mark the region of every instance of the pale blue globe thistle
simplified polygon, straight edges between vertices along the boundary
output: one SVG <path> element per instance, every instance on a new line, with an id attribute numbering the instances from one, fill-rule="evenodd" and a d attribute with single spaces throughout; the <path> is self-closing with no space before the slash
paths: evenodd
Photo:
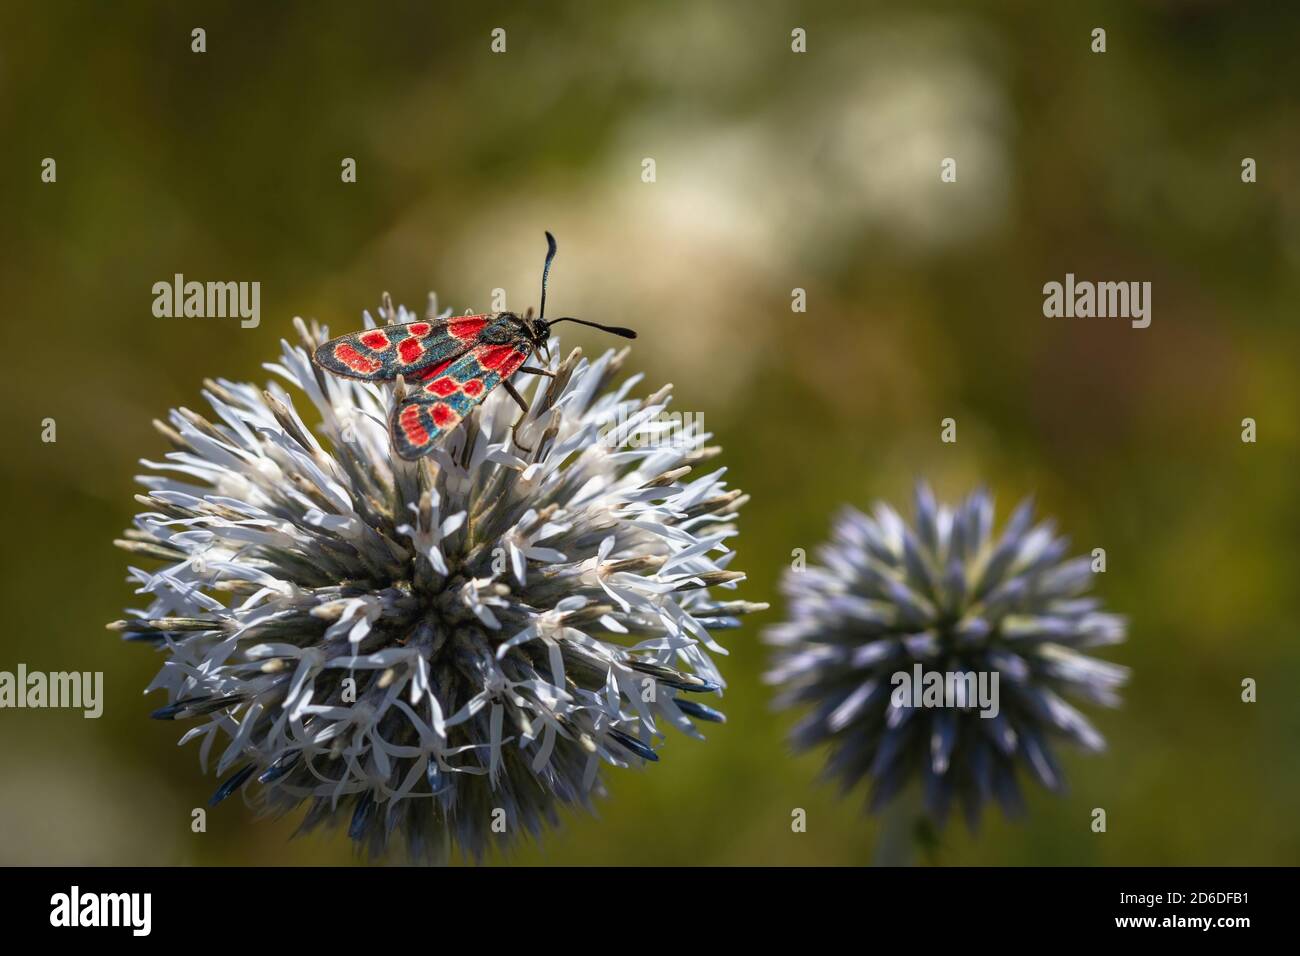
<path id="1" fill-rule="evenodd" d="M 789 601 L 788 620 L 767 630 L 766 640 L 777 648 L 768 680 L 781 688 L 777 705 L 808 707 L 790 737 L 797 750 L 829 745 L 827 772 L 847 790 L 870 777 L 869 809 L 878 811 L 913 780 L 919 781 L 926 815 L 941 826 L 957 802 L 974 828 L 984 803 L 996 800 L 1011 817 L 1022 809 L 1019 770 L 1053 792 L 1065 785 L 1051 742 L 1063 739 L 1092 752 L 1104 749 L 1104 738 L 1067 699 L 1114 707 L 1128 669 L 1091 657 L 1086 651 L 1123 641 L 1125 620 L 1100 610 L 1100 601 L 1086 594 L 1095 579 L 1090 557 L 1066 559 L 1068 541 L 1055 535 L 1051 521 L 1034 526 L 1030 501 L 1021 504 L 1001 533 L 995 533 L 993 501 L 980 490 L 954 508 L 939 505 L 928 487 L 920 484 L 910 527 L 889 505 L 878 503 L 871 516 L 846 507 L 835 522 L 831 542 L 818 552 L 820 565 L 786 572 L 782 588 Z M 985 674 L 989 688 L 997 675 L 997 708 L 953 697 L 931 708 L 906 695 L 919 663 L 922 673 Z"/>
<path id="2" fill-rule="evenodd" d="M 131 640 L 152 642 L 167 658 L 149 690 L 162 689 L 170 702 L 155 717 L 197 721 L 185 736 L 222 778 L 214 803 L 239 790 L 266 812 L 281 813 L 306 805 L 303 829 L 338 823 L 371 852 L 399 843 L 416 859 L 444 859 L 453 845 L 474 858 L 555 823 L 563 806 L 589 806 L 603 764 L 620 767 L 659 760 L 656 749 L 668 726 L 699 738 L 694 722 L 723 719 L 698 697 L 720 693 L 724 683 L 709 654 L 722 651 L 712 635 L 759 606 L 718 596 L 744 576 L 728 569 L 741 493 L 727 488 L 695 421 L 660 441 L 667 387 L 642 400 L 632 397 L 638 375 L 617 383 L 627 352 L 552 362 L 555 379 L 537 379 L 519 446 L 511 442 L 516 406 L 500 389 L 428 458 L 408 464 L 391 453 L 386 422 L 395 389 L 327 375 L 308 360 L 327 330 L 295 320 L 302 344 L 284 344 L 280 363 L 266 366 L 308 400 L 301 415 L 289 390 L 223 381 L 205 383 L 212 419 L 181 408 L 158 427 L 175 449 L 160 462 L 146 461 L 144 508 L 120 546 L 161 566 L 130 571 L 148 606 L 112 626 Z M 395 321 L 416 319 L 403 308 Z"/>

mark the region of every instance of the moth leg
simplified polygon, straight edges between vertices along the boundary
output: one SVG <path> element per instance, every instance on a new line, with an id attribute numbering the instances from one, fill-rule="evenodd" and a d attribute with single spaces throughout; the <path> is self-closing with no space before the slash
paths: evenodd
<path id="1" fill-rule="evenodd" d="M 530 409 L 526 401 L 514 387 L 509 380 L 503 380 L 501 383 L 505 390 L 519 406 L 525 416 Z"/>
<path id="2" fill-rule="evenodd" d="M 523 444 L 518 438 L 517 431 L 530 410 L 528 405 L 524 399 L 508 380 L 503 380 L 502 384 L 506 391 L 522 409 L 519 417 L 511 427 L 512 439 L 515 445 L 527 454 L 531 454 L 533 449 Z"/>
<path id="3" fill-rule="evenodd" d="M 515 371 L 548 377 L 553 379 L 557 377 L 555 373 L 544 369 L 522 366 Z"/>

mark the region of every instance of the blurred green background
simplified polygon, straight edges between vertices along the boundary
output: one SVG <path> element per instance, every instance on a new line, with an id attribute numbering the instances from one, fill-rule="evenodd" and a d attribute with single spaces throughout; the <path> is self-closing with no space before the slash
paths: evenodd
<path id="1" fill-rule="evenodd" d="M 871 861 L 881 824 L 816 780 L 822 754 L 790 759 L 782 738 L 793 717 L 769 712 L 759 628 L 782 614 L 776 583 L 794 548 L 815 548 L 839 502 L 909 501 L 913 479 L 927 475 L 949 499 L 984 481 L 1007 507 L 1032 492 L 1082 551 L 1107 548 L 1100 594 L 1131 619 L 1130 641 L 1106 656 L 1135 669 L 1122 711 L 1090 712 L 1112 745 L 1104 757 L 1065 753 L 1073 791 L 1062 800 L 1031 789 L 1028 819 L 946 831 L 937 859 L 954 864 L 1279 864 L 1300 862 L 1300 646 L 1295 629 L 1300 513 L 1297 501 L 1300 215 L 1296 6 L 1221 2 L 1076 4 L 596 2 L 539 4 L 6 4 L 0 11 L 0 279 L 10 355 L 3 374 L 3 668 L 103 670 L 108 706 L 98 722 L 67 712 L 0 711 L 0 863 L 311 863 L 355 860 L 345 836 L 287 840 L 295 821 L 259 822 L 235 799 L 210 814 L 207 834 L 190 833 L 190 814 L 214 789 L 175 725 L 147 719 L 162 698 L 140 695 L 162 658 L 102 629 L 135 602 L 112 539 L 131 521 L 136 461 L 165 451 L 149 422 L 175 404 L 195 404 L 204 375 L 262 381 L 294 314 L 352 329 L 385 290 L 418 310 L 432 288 L 445 306 L 486 309 L 497 285 L 516 309 L 533 302 L 547 227 L 561 240 L 551 288 L 553 311 L 639 328 L 631 366 L 676 386 L 678 410 L 703 413 L 737 485 L 750 492 L 735 564 L 752 575 L 738 594 L 775 607 L 724 638 L 728 720 L 702 744 L 673 734 L 652 769 L 607 773 L 610 799 L 509 860 L 528 863 L 859 864 Z M 1082 279 L 1152 281 L 1153 324 L 1140 331 L 1117 319 L 1044 319 L 1041 286 L 1069 272 Z M 262 282 L 261 323 L 152 317 L 152 283 L 185 277 Z M 566 342 L 604 349 L 600 334 L 567 331 Z M 1259 680 L 1259 703 L 1240 702 L 1242 677 Z M 1094 806 L 1108 809 L 1109 833 L 1089 831 Z M 943 417 L 958 420 L 958 443 L 939 443 Z M 1090 30 L 1107 28 L 1108 53 L 1090 52 Z M 958 182 L 939 182 L 942 158 L 957 158 Z M 793 807 L 808 810 L 808 833 L 790 832 Z M 191 28 L 207 29 L 207 53 L 190 52 Z M 1256 158 L 1259 182 L 1241 183 L 1240 161 Z M 42 158 L 57 159 L 57 184 L 40 182 Z M 808 53 L 790 52 L 792 28 L 807 30 Z M 342 158 L 357 159 L 358 182 L 340 182 Z M 1239 440 L 1245 416 L 1258 420 L 1258 443 Z M 507 30 L 507 53 L 489 51 L 492 28 Z M 58 443 L 40 442 L 44 417 L 57 419 Z M 808 312 L 790 311 L 793 288 L 807 290 Z M 657 182 L 641 182 L 644 157 L 656 159 Z"/>

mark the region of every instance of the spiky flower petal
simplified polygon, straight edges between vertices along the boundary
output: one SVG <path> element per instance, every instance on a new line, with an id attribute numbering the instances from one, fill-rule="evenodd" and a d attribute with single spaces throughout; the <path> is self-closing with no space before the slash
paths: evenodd
<path id="1" fill-rule="evenodd" d="M 443 858 L 453 844 L 474 857 L 555 822 L 559 807 L 589 804 L 602 763 L 622 767 L 652 761 L 667 725 L 700 737 L 692 721 L 722 718 L 689 695 L 720 694 L 724 683 L 709 654 L 722 651 L 711 635 L 756 606 L 715 596 L 744 576 L 727 569 L 740 493 L 726 489 L 721 468 L 688 475 L 717 453 L 689 424 L 669 442 L 634 441 L 670 400 L 666 388 L 643 400 L 630 397 L 638 376 L 614 385 L 627 353 L 607 353 L 592 363 L 575 353 L 551 366 L 555 379 L 538 379 L 520 441 L 535 451 L 525 454 L 510 438 L 516 407 L 500 389 L 428 459 L 408 464 L 391 453 L 386 423 L 395 388 L 336 378 L 313 367 L 307 355 L 327 332 L 295 320 L 301 340 L 267 368 L 307 397 L 317 425 L 309 428 L 286 388 L 209 380 L 204 393 L 216 417 L 176 409 L 160 429 L 176 448 L 142 477 L 144 510 L 120 545 L 144 558 L 162 560 L 160 570 L 131 569 L 131 577 L 152 603 L 115 626 L 130 640 L 153 642 L 168 658 L 149 689 L 163 688 L 170 702 L 154 716 L 198 721 L 182 740 L 198 740 L 204 767 L 213 756 L 222 781 L 213 801 L 245 788 L 264 809 L 281 813 L 307 803 L 304 828 L 340 822 L 367 849 L 381 851 L 394 835 L 417 858 Z M 416 316 L 388 307 L 383 314 L 403 323 Z"/>
<path id="2" fill-rule="evenodd" d="M 1055 535 L 1050 521 L 1034 526 L 1030 501 L 1021 504 L 1000 534 L 994 535 L 994 506 L 988 494 L 976 491 L 955 509 L 939 505 L 928 487 L 919 485 L 911 527 L 889 505 L 878 503 L 871 517 L 845 507 L 834 526 L 832 541 L 819 552 L 821 565 L 786 573 L 782 588 L 789 600 L 788 621 L 768 629 L 765 639 L 778 649 L 768 681 L 783 687 L 778 704 L 811 706 L 791 735 L 797 750 L 830 744 L 828 772 L 849 789 L 865 777 L 872 779 L 869 807 L 878 811 L 912 779 L 920 778 L 927 815 L 942 824 L 956 798 L 974 827 L 984 803 L 995 798 L 1011 816 L 1021 808 L 1017 767 L 1054 792 L 1063 788 L 1062 772 L 1049 746 L 1053 738 L 1065 739 L 1093 752 L 1104 748 L 1103 738 L 1065 697 L 1115 707 L 1128 669 L 1090 657 L 1085 651 L 1124 640 L 1125 620 L 1101 611 L 1099 600 L 1086 596 L 1094 578 L 1089 557 L 1064 561 L 1069 542 Z M 940 706 L 916 706 L 915 676 L 984 674 L 998 691 L 996 706 L 980 707 L 973 698 L 935 697 Z M 953 679 L 953 688 L 975 686 Z"/>

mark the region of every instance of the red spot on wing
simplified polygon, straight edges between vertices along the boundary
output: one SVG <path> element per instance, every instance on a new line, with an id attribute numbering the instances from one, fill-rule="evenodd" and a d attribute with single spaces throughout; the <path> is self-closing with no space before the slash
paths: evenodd
<path id="1" fill-rule="evenodd" d="M 427 369 L 418 371 L 412 375 L 412 380 L 419 381 L 426 381 L 440 375 L 455 359 L 448 359 Z"/>
<path id="2" fill-rule="evenodd" d="M 417 448 L 429 444 L 430 436 L 420 419 L 420 405 L 412 404 L 405 407 L 401 412 L 399 418 L 399 425 L 409 443 Z"/>
<path id="3" fill-rule="evenodd" d="M 466 395 L 476 399 L 483 391 L 483 383 L 481 379 L 475 378 L 463 383 L 462 388 Z"/>
<path id="4" fill-rule="evenodd" d="M 486 318 L 476 316 L 450 322 L 448 328 L 451 335 L 459 340 L 466 341 L 475 339 L 480 331 L 486 326 L 487 322 Z"/>
<path id="5" fill-rule="evenodd" d="M 517 351 L 514 355 L 502 363 L 498 370 L 503 379 L 510 376 L 515 371 L 522 366 L 529 354 L 527 351 Z"/>
<path id="6" fill-rule="evenodd" d="M 517 351 L 515 345 L 498 345 L 484 348 L 476 352 L 477 359 L 485 369 L 497 371 L 504 378 L 510 374 L 520 366 L 527 357 L 527 351 Z"/>
<path id="7" fill-rule="evenodd" d="M 417 360 L 424 352 L 423 346 L 416 338 L 408 337 L 401 342 L 398 347 L 398 351 L 402 362 L 408 364 Z"/>
<path id="8" fill-rule="evenodd" d="M 431 329 L 430 323 L 424 322 L 416 322 L 408 325 L 406 329 L 412 336 L 419 337 L 424 337 L 428 335 Z"/>
<path id="9" fill-rule="evenodd" d="M 440 428 L 444 428 L 450 424 L 454 423 L 458 417 L 456 412 L 447 404 L 440 402 L 432 405 L 430 409 L 431 416 L 435 424 Z"/>
<path id="10" fill-rule="evenodd" d="M 426 386 L 426 391 L 430 393 L 445 397 L 456 391 L 458 387 L 457 383 L 448 377 L 444 376 L 433 381 Z"/>
<path id="11" fill-rule="evenodd" d="M 390 344 L 388 337 L 383 331 L 376 329 L 367 332 L 360 336 L 360 342 L 368 348 L 377 351 L 382 351 L 388 348 Z"/>
<path id="12" fill-rule="evenodd" d="M 372 373 L 382 368 L 382 362 L 364 356 L 348 343 L 344 342 L 336 346 L 334 350 L 334 357 L 341 363 L 354 371 L 361 373 Z"/>

